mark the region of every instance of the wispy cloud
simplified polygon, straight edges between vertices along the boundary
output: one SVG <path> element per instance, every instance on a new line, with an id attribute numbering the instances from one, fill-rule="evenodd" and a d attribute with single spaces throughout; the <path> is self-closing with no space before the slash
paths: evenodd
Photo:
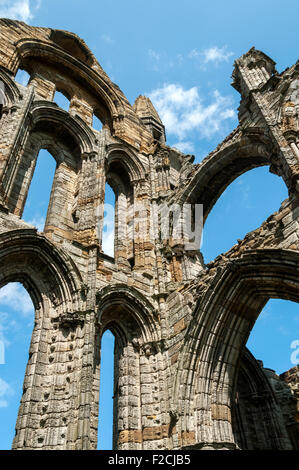
<path id="1" fill-rule="evenodd" d="M 188 141 L 180 141 L 182 142 L 178 142 L 174 144 L 173 143 L 173 147 L 177 148 L 179 150 L 184 153 L 190 153 L 194 152 L 194 145 L 192 142 Z"/>
<path id="2" fill-rule="evenodd" d="M 20 283 L 10 283 L 0 289 L 0 340 L 6 349 L 17 341 L 23 341 L 29 339 L 32 330 L 34 315 L 34 309 L 33 304 L 29 295 Z"/>
<path id="3" fill-rule="evenodd" d="M 107 44 L 112 44 L 110 45 L 114 44 L 115 41 L 114 40 L 109 34 L 104 33 L 101 35 L 101 39 Z"/>
<path id="4" fill-rule="evenodd" d="M 152 49 L 149 49 L 148 52 L 149 57 L 155 61 L 159 62 L 161 58 L 161 54 L 156 51 Z"/>
<path id="5" fill-rule="evenodd" d="M 153 49 L 149 49 L 148 54 L 150 65 L 151 70 L 158 72 L 166 72 L 170 70 L 168 69 L 174 68 L 180 66 L 184 63 L 184 59 L 183 55 L 179 53 L 173 57 L 169 57 L 165 51 L 158 51 Z"/>
<path id="6" fill-rule="evenodd" d="M 159 71 L 161 66 L 160 62 L 161 58 L 161 53 L 158 52 L 152 49 L 150 49 L 148 50 L 148 54 L 151 64 L 151 68 L 155 71 Z"/>
<path id="7" fill-rule="evenodd" d="M 197 49 L 193 49 L 188 55 L 189 59 L 194 59 L 198 60 L 201 65 L 205 66 L 210 63 L 217 65 L 222 62 L 228 62 L 231 56 L 233 56 L 233 52 L 229 51 L 226 46 L 220 47 L 215 46 L 199 51 Z"/>
<path id="8" fill-rule="evenodd" d="M 241 178 L 237 181 L 238 191 L 238 196 L 240 200 L 240 197 L 244 205 L 247 209 L 249 209 L 253 208 L 253 206 L 250 200 L 250 193 L 251 189 L 249 184 L 245 182 L 244 182 L 243 178 Z"/>
<path id="9" fill-rule="evenodd" d="M 45 222 L 45 218 L 41 216 L 37 216 L 28 221 L 26 220 L 27 223 L 32 225 L 36 227 L 39 232 L 42 232 L 44 230 Z"/>
<path id="10" fill-rule="evenodd" d="M 110 230 L 107 232 L 103 232 L 102 245 L 103 252 L 108 255 L 112 257 L 114 257 L 114 230 Z"/>
<path id="11" fill-rule="evenodd" d="M 4 408 L 8 407 L 8 403 L 7 398 L 12 395 L 14 394 L 14 392 L 11 386 L 4 380 L 0 378 L 0 408 Z"/>
<path id="12" fill-rule="evenodd" d="M 227 46 L 212 46 L 212 47 L 200 50 L 196 48 L 192 49 L 189 53 L 184 54 L 178 53 L 174 56 L 170 56 L 164 51 L 159 51 L 152 49 L 148 49 L 148 56 L 150 60 L 152 70 L 159 72 L 167 71 L 170 68 L 179 67 L 188 62 L 190 67 L 190 62 L 192 62 L 203 70 L 207 70 L 207 65 L 215 65 L 217 66 L 221 63 L 228 62 L 233 55 L 233 52 L 229 51 Z"/>
<path id="13" fill-rule="evenodd" d="M 206 63 L 211 62 L 218 63 L 223 61 L 228 62 L 230 57 L 233 55 L 233 52 L 228 51 L 226 46 L 219 48 L 216 46 L 210 48 L 203 51 L 204 58 L 204 62 Z"/>
<path id="14" fill-rule="evenodd" d="M 104 217 L 102 237 L 102 248 L 104 253 L 114 258 L 114 241 L 115 223 L 114 212 L 115 214 L 115 209 L 114 205 L 105 202 L 104 209 Z"/>
<path id="15" fill-rule="evenodd" d="M 189 89 L 184 89 L 180 84 L 164 84 L 164 86 L 152 91 L 149 96 L 157 110 L 166 128 L 167 134 L 174 136 L 180 140 L 175 146 L 182 149 L 184 146 L 189 152 L 190 146 L 190 133 L 197 131 L 200 137 L 209 138 L 218 133 L 222 132 L 224 121 L 235 118 L 235 112 L 232 98 L 222 96 L 216 89 L 212 94 L 212 99 L 209 104 L 205 104 L 200 95 L 198 87 L 193 87 Z"/>
<path id="16" fill-rule="evenodd" d="M 11 308 L 21 313 L 25 318 L 32 314 L 33 308 L 32 300 L 26 290 L 18 283 L 10 283 L 0 289 L 0 304 Z"/>
<path id="17" fill-rule="evenodd" d="M 9 314 L 5 312 L 0 311 L 0 341 L 5 345 L 3 346 L 7 347 L 10 345 L 10 341 L 7 339 L 6 334 L 9 327 L 10 321 Z"/>
<path id="18" fill-rule="evenodd" d="M 12 19 L 20 20 L 25 22 L 29 22 L 32 19 L 38 8 L 40 8 L 41 0 L 0 0 L 0 17 L 4 17 Z"/>
<path id="19" fill-rule="evenodd" d="M 283 336 L 289 336 L 290 334 L 290 330 L 284 325 L 280 325 L 279 327 L 278 325 L 277 331 Z"/>

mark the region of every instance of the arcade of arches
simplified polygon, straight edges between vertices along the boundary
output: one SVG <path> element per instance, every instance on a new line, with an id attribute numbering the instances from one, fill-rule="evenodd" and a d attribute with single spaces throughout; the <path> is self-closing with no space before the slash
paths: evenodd
<path id="1" fill-rule="evenodd" d="M 253 48 L 236 61 L 233 72 L 233 85 L 240 94 L 239 126 L 199 164 L 193 164 L 193 157 L 166 145 L 164 125 L 149 99 L 140 95 L 132 106 L 103 70 L 83 40 L 73 33 L 29 26 L 22 22 L 1 19 L 0 24 L 0 78 L 5 91 L 0 108 L 0 286 L 19 281 L 27 290 L 34 304 L 35 320 L 12 449 L 96 449 L 98 440 L 100 361 L 101 337 L 109 329 L 115 337 L 114 414 L 113 441 L 116 449 L 298 449 L 298 365 L 281 376 L 264 369 L 246 348 L 246 342 L 258 316 L 269 299 L 277 298 L 299 302 L 299 114 L 298 63 L 279 75 L 272 59 Z M 198 247 L 186 243 L 185 233 L 171 230 L 165 238 L 161 231 L 166 222 L 161 215 L 149 224 L 148 216 L 153 208 L 202 204 L 204 222 L 224 190 L 241 174 L 264 165 L 284 182 L 289 193 L 279 210 L 225 253 L 206 264 Z M 56 166 L 45 225 L 42 233 L 22 218 L 38 155 L 41 149 L 47 150 L 55 160 Z M 114 257 L 104 253 L 102 241 L 104 217 L 105 186 L 108 182 L 115 195 Z M 55 92 L 61 92 L 70 101 L 67 111 L 54 102 Z M 18 70 L 25 70 L 30 78 L 26 87 L 14 80 Z M 196 208 L 191 224 L 197 234 Z M 180 224 L 185 225 L 185 213 L 182 209 Z"/>

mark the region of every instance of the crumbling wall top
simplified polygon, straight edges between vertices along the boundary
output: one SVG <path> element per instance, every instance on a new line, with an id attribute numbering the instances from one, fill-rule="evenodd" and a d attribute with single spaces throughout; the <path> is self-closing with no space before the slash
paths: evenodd
<path id="1" fill-rule="evenodd" d="M 30 75 L 30 81 L 36 86 L 36 81 L 54 85 L 54 90 L 62 91 L 71 101 L 71 105 L 77 109 L 86 108 L 92 116 L 93 112 L 102 122 L 110 127 L 111 133 L 124 140 L 136 148 L 146 151 L 151 147 L 153 138 L 124 95 L 120 88 L 111 81 L 83 40 L 75 34 L 65 31 L 29 26 L 23 22 L 6 19 L 0 19 L 0 40 L 1 44 L 0 59 L 0 66 L 10 77 L 14 77 L 19 69 L 25 69 Z"/>

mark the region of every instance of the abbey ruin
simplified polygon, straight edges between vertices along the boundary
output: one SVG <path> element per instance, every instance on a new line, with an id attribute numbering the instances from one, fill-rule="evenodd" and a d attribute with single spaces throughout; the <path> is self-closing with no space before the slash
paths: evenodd
<path id="1" fill-rule="evenodd" d="M 98 436 L 101 336 L 108 328 L 115 336 L 114 407 L 114 449 L 299 449 L 299 366 L 280 376 L 263 367 L 246 348 L 246 342 L 259 314 L 270 297 L 299 301 L 299 63 L 279 74 L 272 59 L 254 48 L 235 61 L 232 86 L 240 93 L 239 126 L 199 164 L 193 164 L 193 157 L 166 145 L 164 125 L 149 99 L 139 95 L 133 106 L 105 73 L 83 40 L 69 32 L 29 26 L 22 22 L 2 19 L 0 23 L 0 82 L 2 86 L 0 113 L 0 288 L 11 281 L 22 283 L 29 293 L 35 306 L 35 320 L 13 445 L 13 449 L 96 449 Z M 186 245 L 186 234 L 170 229 L 167 237 L 162 236 L 163 214 L 154 220 L 155 237 L 151 235 L 148 217 L 152 207 L 193 207 L 201 204 L 203 223 L 222 193 L 235 178 L 247 171 L 263 165 L 282 178 L 290 196 L 261 226 L 248 234 L 228 251 L 206 265 L 198 247 Z M 44 231 L 40 233 L 21 218 L 40 149 L 48 150 L 57 163 Z M 102 253 L 102 232 L 106 181 L 115 191 L 115 249 L 113 258 Z M 52 101 L 57 89 L 70 99 L 68 113 Z M 19 69 L 27 71 L 31 77 L 26 87 L 13 80 Z M 104 123 L 101 132 L 92 128 L 94 114 Z M 184 223 L 184 210 L 178 219 Z"/>

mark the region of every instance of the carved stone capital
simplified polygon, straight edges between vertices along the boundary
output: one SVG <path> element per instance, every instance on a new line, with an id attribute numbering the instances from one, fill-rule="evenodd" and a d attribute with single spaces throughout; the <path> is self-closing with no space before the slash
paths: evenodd
<path id="1" fill-rule="evenodd" d="M 164 341 L 165 340 L 161 340 L 152 342 L 146 343 L 144 343 L 141 347 L 142 354 L 143 354 L 147 357 L 149 357 L 158 353 L 163 351 L 165 346 Z"/>

